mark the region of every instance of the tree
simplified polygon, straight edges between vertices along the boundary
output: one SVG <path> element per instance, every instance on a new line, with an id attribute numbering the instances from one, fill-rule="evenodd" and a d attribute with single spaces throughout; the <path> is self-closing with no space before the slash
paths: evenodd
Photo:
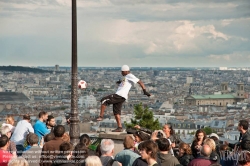
<path id="1" fill-rule="evenodd" d="M 208 127 L 205 127 L 204 130 L 207 135 L 209 135 L 213 132 L 212 128 Z"/>
<path id="2" fill-rule="evenodd" d="M 141 103 L 134 106 L 134 110 L 135 118 L 133 119 L 131 119 L 131 123 L 125 123 L 126 128 L 131 128 L 135 126 L 135 125 L 139 125 L 139 126 L 147 128 L 147 129 L 156 130 L 160 129 L 160 124 L 157 118 L 155 121 L 153 117 L 153 112 L 148 109 L 148 107 L 143 107 Z"/>

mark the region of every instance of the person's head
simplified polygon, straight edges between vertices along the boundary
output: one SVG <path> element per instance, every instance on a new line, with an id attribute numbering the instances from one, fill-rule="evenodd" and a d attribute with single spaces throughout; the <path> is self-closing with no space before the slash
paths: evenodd
<path id="1" fill-rule="evenodd" d="M 204 141 L 206 138 L 207 137 L 205 131 L 201 129 L 198 129 L 196 132 L 195 137 L 196 141 Z"/>
<path id="2" fill-rule="evenodd" d="M 56 123 L 55 119 L 53 115 L 48 115 L 48 118 L 46 124 L 48 128 L 53 128 L 56 124 Z"/>
<path id="3" fill-rule="evenodd" d="M 31 121 L 29 120 L 31 119 L 29 114 L 25 114 L 24 116 L 23 114 L 23 120 Z"/>
<path id="4" fill-rule="evenodd" d="M 6 135 L 9 139 L 11 136 L 11 130 L 9 126 L 5 125 L 1 127 L 1 134 Z"/>
<path id="5" fill-rule="evenodd" d="M 219 140 L 219 136 L 215 133 L 211 133 L 209 136 L 209 138 L 213 139 L 214 141 L 218 141 Z"/>
<path id="6" fill-rule="evenodd" d="M 89 136 L 86 134 L 82 134 L 80 137 L 80 143 L 84 144 L 87 148 L 91 143 L 91 140 Z"/>
<path id="7" fill-rule="evenodd" d="M 103 139 L 101 142 L 101 147 L 100 147 L 102 155 L 109 155 L 109 156 L 113 155 L 114 151 L 114 141 L 110 139 Z"/>
<path id="8" fill-rule="evenodd" d="M 217 150 L 216 149 L 216 145 L 214 140 L 210 138 L 206 138 L 203 142 L 204 145 L 208 145 L 212 150 L 213 151 Z"/>
<path id="9" fill-rule="evenodd" d="M 249 166 L 250 164 L 250 152 L 248 151 L 241 151 L 238 159 L 238 165 L 241 166 Z"/>
<path id="10" fill-rule="evenodd" d="M 210 146 L 205 144 L 205 146 L 204 144 L 201 148 L 201 151 L 200 152 L 202 156 L 206 157 L 210 157 L 210 156 L 212 152 L 212 150 Z"/>
<path id="11" fill-rule="evenodd" d="M 102 166 L 102 164 L 100 158 L 96 156 L 89 156 L 85 161 L 85 165 L 88 166 Z"/>
<path id="12" fill-rule="evenodd" d="M 171 124 L 165 124 L 162 129 L 165 134 L 168 135 L 173 135 L 174 133 L 174 131 Z"/>
<path id="13" fill-rule="evenodd" d="M 249 122 L 246 120 L 240 120 L 238 126 L 238 131 L 243 132 L 248 130 L 248 128 Z"/>
<path id="14" fill-rule="evenodd" d="M 159 151 L 168 152 L 169 151 L 171 147 L 170 148 L 170 143 L 168 139 L 164 138 L 159 138 L 161 139 L 157 139 L 156 142 L 158 146 Z"/>
<path id="15" fill-rule="evenodd" d="M 56 125 L 58 126 L 55 126 L 54 131 L 54 136 L 57 137 L 63 137 L 64 133 L 65 133 L 65 129 L 64 126 L 60 125 Z"/>
<path id="16" fill-rule="evenodd" d="M 130 73 L 130 69 L 128 65 L 123 65 L 121 68 L 121 73 L 124 77 L 125 76 Z"/>
<path id="17" fill-rule="evenodd" d="M 1 135 L 0 140 L 0 148 L 5 149 L 6 150 L 9 144 L 9 138 L 5 135 Z"/>
<path id="18" fill-rule="evenodd" d="M 38 116 L 41 121 L 46 122 L 48 118 L 48 113 L 44 111 L 41 111 Z"/>
<path id="19" fill-rule="evenodd" d="M 73 145 L 71 143 L 67 142 L 63 142 L 60 146 L 59 148 L 60 152 L 61 155 L 65 156 L 69 156 L 70 155 L 71 157 L 73 149 Z"/>
<path id="20" fill-rule="evenodd" d="M 132 135 L 135 137 L 135 141 L 137 142 L 141 142 L 147 140 L 151 139 L 150 138 L 150 135 L 142 131 L 137 131 Z"/>
<path id="21" fill-rule="evenodd" d="M 125 149 L 130 149 L 134 148 L 134 140 L 132 136 L 128 135 L 124 138 L 123 144 Z"/>
<path id="22" fill-rule="evenodd" d="M 55 137 L 54 133 L 50 133 L 44 136 L 44 142 L 48 142 L 53 139 L 55 138 Z"/>
<path id="23" fill-rule="evenodd" d="M 187 154 L 191 155 L 192 153 L 191 146 L 190 148 L 189 144 L 185 143 L 180 143 L 179 146 L 179 152 L 180 156 L 185 155 L 183 154 Z"/>
<path id="24" fill-rule="evenodd" d="M 150 140 L 146 140 L 148 141 L 145 141 L 139 144 L 141 145 L 140 148 L 139 148 L 142 159 L 146 160 L 152 158 L 150 159 L 154 159 L 156 160 L 157 151 L 158 151 L 157 145 L 154 141 Z"/>
<path id="25" fill-rule="evenodd" d="M 14 157 L 9 161 L 8 166 L 29 166 L 29 163 L 26 161 L 28 160 L 26 160 L 22 157 L 16 157 L 18 158 Z"/>
<path id="26" fill-rule="evenodd" d="M 11 125 L 14 126 L 15 121 L 13 117 L 14 116 L 8 115 L 7 115 L 6 119 L 6 123 Z"/>
<path id="27" fill-rule="evenodd" d="M 27 143 L 32 146 L 37 145 L 39 140 L 39 139 L 37 135 L 33 133 L 29 133 L 27 136 Z"/>
<path id="28" fill-rule="evenodd" d="M 88 149 L 85 145 L 80 142 L 81 143 L 79 143 L 75 146 L 74 153 L 75 159 L 78 164 L 79 162 L 80 161 L 84 161 L 88 156 Z"/>
<path id="29" fill-rule="evenodd" d="M 225 144 L 221 145 L 219 150 L 222 151 L 224 151 L 229 150 L 229 146 Z"/>

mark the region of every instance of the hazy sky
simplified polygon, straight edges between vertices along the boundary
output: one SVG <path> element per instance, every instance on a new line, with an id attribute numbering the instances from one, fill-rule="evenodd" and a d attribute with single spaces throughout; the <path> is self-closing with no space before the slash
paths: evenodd
<path id="1" fill-rule="evenodd" d="M 77 0 L 78 10 L 77 9 L 78 25 L 78 66 L 120 66 L 127 63 L 129 66 L 168 67 L 202 67 L 223 66 L 250 67 L 250 0 L 166 0 Z M 51 66 L 58 64 L 61 66 L 71 66 L 71 0 L 0 0 L 0 65 L 45 66 Z"/>

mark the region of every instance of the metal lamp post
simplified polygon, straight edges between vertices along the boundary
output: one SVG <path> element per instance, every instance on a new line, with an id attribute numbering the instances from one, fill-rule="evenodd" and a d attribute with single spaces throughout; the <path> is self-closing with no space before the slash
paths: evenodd
<path id="1" fill-rule="evenodd" d="M 78 71 L 77 66 L 77 15 L 76 0 L 72 0 L 72 62 L 71 67 L 72 65 L 71 76 L 71 103 L 70 122 L 70 129 L 69 133 L 70 137 L 70 140 L 73 145 L 76 145 L 79 141 L 80 131 L 78 113 L 78 103 L 77 84 Z"/>

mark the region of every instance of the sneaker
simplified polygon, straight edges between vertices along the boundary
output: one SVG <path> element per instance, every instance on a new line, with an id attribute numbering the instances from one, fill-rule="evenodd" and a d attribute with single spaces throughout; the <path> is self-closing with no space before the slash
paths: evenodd
<path id="1" fill-rule="evenodd" d="M 113 132 L 122 132 L 123 131 L 122 127 L 119 127 L 114 130 L 111 131 Z"/>

